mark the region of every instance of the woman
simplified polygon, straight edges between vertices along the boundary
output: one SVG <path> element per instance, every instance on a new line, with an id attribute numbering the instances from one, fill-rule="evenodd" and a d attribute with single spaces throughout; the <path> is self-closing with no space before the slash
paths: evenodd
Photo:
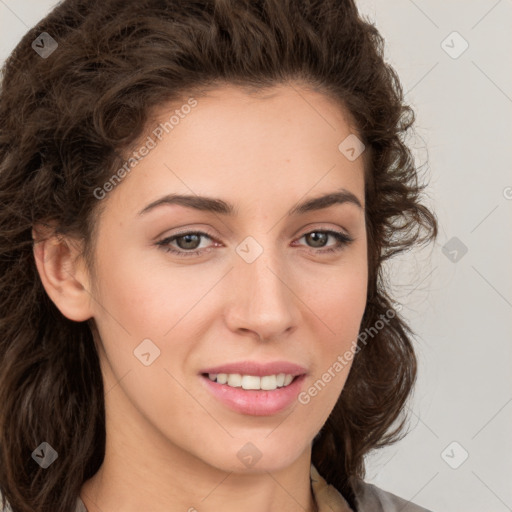
<path id="1" fill-rule="evenodd" d="M 6 63 L 0 101 L 1 286 L 0 387 L 0 490 L 13 511 L 230 511 L 417 511 L 426 510 L 365 482 L 364 455 L 399 439 L 404 425 L 403 411 L 416 377 L 416 362 L 408 326 L 386 291 L 383 262 L 394 254 L 436 238 L 437 218 L 419 201 L 422 190 L 411 153 L 402 139 L 415 120 L 393 69 L 383 61 L 383 40 L 374 26 L 360 17 L 353 1 L 164 1 L 65 0 L 23 38 Z"/>

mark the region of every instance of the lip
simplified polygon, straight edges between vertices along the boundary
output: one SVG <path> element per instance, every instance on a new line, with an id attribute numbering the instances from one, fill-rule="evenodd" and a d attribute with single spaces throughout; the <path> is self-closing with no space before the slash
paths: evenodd
<path id="1" fill-rule="evenodd" d="M 285 361 L 277 361 L 265 363 L 260 363 L 253 361 L 241 361 L 204 369 L 199 372 L 201 374 L 206 374 L 210 373 L 215 374 L 223 373 L 230 374 L 236 374 L 257 376 L 262 377 L 262 376 L 275 375 L 282 373 L 289 374 L 295 377 L 307 373 L 307 369 L 297 364 Z"/>
<path id="2" fill-rule="evenodd" d="M 296 400 L 306 378 L 305 373 L 296 377 L 288 386 L 279 388 L 271 391 L 265 390 L 247 390 L 231 387 L 226 384 L 220 384 L 210 380 L 208 376 L 200 375 L 201 381 L 210 393 L 222 403 L 231 409 L 239 413 L 254 416 L 267 416 L 279 413 L 290 407 Z M 231 371 L 225 373 L 239 373 Z"/>

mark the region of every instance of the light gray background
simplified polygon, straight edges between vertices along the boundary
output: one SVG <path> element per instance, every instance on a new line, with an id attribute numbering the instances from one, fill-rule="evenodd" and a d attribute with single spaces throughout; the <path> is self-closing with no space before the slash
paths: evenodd
<path id="1" fill-rule="evenodd" d="M 420 362 L 420 376 L 411 405 L 410 433 L 402 442 L 369 456 L 367 480 L 434 511 L 512 511 L 512 343 L 512 264 L 512 154 L 512 68 L 511 55 L 512 0 L 396 0 L 390 1 L 358 0 L 360 11 L 371 18 L 386 40 L 386 58 L 399 73 L 408 102 L 417 114 L 416 137 L 409 139 L 417 159 L 431 178 L 426 202 L 436 210 L 440 223 L 439 241 L 427 249 L 399 257 L 389 268 L 396 284 L 394 292 L 416 334 L 416 344 Z M 0 61 L 8 55 L 26 31 L 58 3 L 46 0 L 0 0 Z M 469 45 L 466 51 L 454 59 L 445 50 L 456 53 L 465 43 L 453 33 L 457 31 Z M 447 245 L 451 253 L 446 256 L 441 249 L 455 236 L 457 246 Z M 463 255 L 460 243 L 468 248 Z"/>

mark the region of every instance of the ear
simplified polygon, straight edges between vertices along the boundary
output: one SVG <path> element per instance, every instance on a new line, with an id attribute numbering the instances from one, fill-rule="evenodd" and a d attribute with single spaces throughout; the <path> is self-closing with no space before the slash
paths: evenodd
<path id="1" fill-rule="evenodd" d="M 32 230 L 32 236 L 34 240 L 33 250 L 36 266 L 43 285 L 48 295 L 64 316 L 71 320 L 78 321 L 85 321 L 93 316 L 91 305 L 90 277 L 82 257 L 80 244 L 73 238 L 55 233 L 54 228 L 48 225 L 36 224 Z"/>

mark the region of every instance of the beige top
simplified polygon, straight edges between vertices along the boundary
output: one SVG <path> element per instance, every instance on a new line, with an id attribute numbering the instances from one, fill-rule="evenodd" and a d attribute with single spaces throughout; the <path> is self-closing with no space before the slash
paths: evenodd
<path id="1" fill-rule="evenodd" d="M 357 509 L 358 512 L 429 512 L 428 510 L 405 500 L 395 495 L 385 491 L 371 484 L 361 481 L 360 480 L 355 490 Z M 314 497 L 318 507 L 318 512 L 355 512 L 349 506 L 347 502 L 337 489 L 331 485 L 327 484 L 325 480 L 318 472 L 313 464 L 311 464 L 311 484 Z M 75 512 L 88 512 L 82 500 L 78 497 Z"/>
<path id="2" fill-rule="evenodd" d="M 426 509 L 383 490 L 369 483 L 359 480 L 354 491 L 356 499 L 357 512 L 431 512 Z M 318 512 L 355 512 L 349 506 L 347 502 L 337 489 L 331 485 L 329 485 L 312 464 L 311 467 L 311 482 L 314 496 L 318 506 Z"/>

